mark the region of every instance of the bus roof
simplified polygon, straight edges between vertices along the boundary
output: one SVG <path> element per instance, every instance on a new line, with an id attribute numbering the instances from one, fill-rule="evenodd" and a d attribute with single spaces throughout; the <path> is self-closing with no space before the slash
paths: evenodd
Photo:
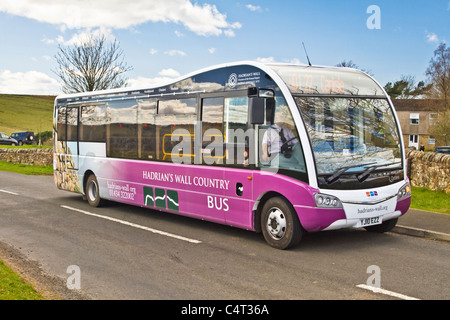
<path id="1" fill-rule="evenodd" d="M 56 100 L 79 101 L 90 99 L 96 97 L 100 99 L 112 96 L 128 95 L 131 94 L 135 95 L 151 93 L 157 93 L 156 96 L 163 96 L 165 93 L 155 92 L 150 92 L 159 88 L 170 88 L 170 86 L 207 73 L 216 71 L 227 68 L 232 68 L 236 72 L 224 73 L 220 74 L 224 79 L 217 83 L 223 87 L 234 88 L 231 81 L 237 81 L 237 84 L 252 84 L 252 81 L 243 81 L 248 79 L 250 69 L 260 70 L 264 72 L 277 83 L 284 81 L 291 92 L 298 94 L 309 94 L 313 93 L 322 94 L 379 95 L 385 95 L 384 91 L 381 87 L 375 80 L 365 73 L 359 70 L 349 68 L 321 66 L 312 66 L 301 64 L 275 63 L 265 63 L 254 61 L 241 61 L 239 62 L 227 63 L 204 68 L 168 81 L 163 82 L 146 86 L 121 88 L 87 92 L 57 95 Z M 177 89 L 181 93 L 192 93 L 193 90 L 188 91 Z M 174 94 L 171 89 L 166 94 Z M 258 77 L 264 78 L 260 75 L 254 75 Z M 237 78 L 233 79 L 233 75 Z"/>

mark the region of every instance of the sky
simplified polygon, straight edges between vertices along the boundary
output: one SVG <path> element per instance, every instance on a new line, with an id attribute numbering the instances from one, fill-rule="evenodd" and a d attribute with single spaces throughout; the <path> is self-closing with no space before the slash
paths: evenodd
<path id="1" fill-rule="evenodd" d="M 302 44 L 306 46 L 312 65 L 333 66 L 341 62 L 350 60 L 364 70 L 369 71 L 381 85 L 400 80 L 402 76 L 413 76 L 417 81 L 426 80 L 425 72 L 436 48 L 444 41 L 449 46 L 450 36 L 450 0 L 444 0 L 263 0 L 259 1 L 253 0 L 163 0 L 0 0 L 0 93 L 15 94 L 57 95 L 62 93 L 61 85 L 54 71 L 57 67 L 55 57 L 60 47 L 75 45 L 88 33 L 102 33 L 111 41 L 117 40 L 123 52 L 125 62 L 134 69 L 125 73 L 129 87 L 150 85 L 187 74 L 200 69 L 223 63 L 248 60 L 270 62 L 308 63 Z"/>

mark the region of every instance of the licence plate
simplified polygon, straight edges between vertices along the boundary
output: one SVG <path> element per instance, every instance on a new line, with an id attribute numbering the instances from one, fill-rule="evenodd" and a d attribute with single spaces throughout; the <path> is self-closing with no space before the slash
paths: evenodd
<path id="1" fill-rule="evenodd" d="M 369 218 L 361 218 L 359 224 L 360 227 L 362 227 L 374 225 L 381 224 L 382 222 L 382 221 L 380 217 L 373 217 Z"/>

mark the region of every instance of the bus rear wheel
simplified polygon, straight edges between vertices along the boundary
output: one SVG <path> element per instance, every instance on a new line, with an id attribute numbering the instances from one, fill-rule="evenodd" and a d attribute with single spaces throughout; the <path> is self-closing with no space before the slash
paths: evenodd
<path id="1" fill-rule="evenodd" d="M 271 246 L 278 249 L 287 249 L 296 245 L 300 242 L 303 234 L 303 228 L 302 228 L 297 215 L 292 205 L 283 198 L 279 197 L 275 197 L 270 199 L 264 204 L 261 215 L 261 227 L 263 235 L 267 243 Z"/>
<path id="2" fill-rule="evenodd" d="M 99 185 L 95 175 L 91 174 L 88 178 L 86 183 L 85 190 L 86 197 L 88 202 L 90 206 L 94 207 L 98 207 L 102 205 L 102 200 L 100 197 Z"/>

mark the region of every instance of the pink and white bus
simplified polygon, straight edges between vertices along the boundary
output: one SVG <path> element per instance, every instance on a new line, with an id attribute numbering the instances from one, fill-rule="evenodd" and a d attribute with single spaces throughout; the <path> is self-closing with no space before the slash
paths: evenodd
<path id="1" fill-rule="evenodd" d="M 58 96 L 55 101 L 54 118 L 54 179 L 59 189 L 81 193 L 92 206 L 99 206 L 103 200 L 111 200 L 225 224 L 262 233 L 268 244 L 282 250 L 297 245 L 304 233 L 343 228 L 364 228 L 371 231 L 386 232 L 394 227 L 399 216 L 407 212 L 411 200 L 410 185 L 406 174 L 402 135 L 394 107 L 382 87 L 367 74 L 355 69 L 251 62 L 239 62 L 210 67 L 161 85 L 144 88 L 127 88 Z"/>

